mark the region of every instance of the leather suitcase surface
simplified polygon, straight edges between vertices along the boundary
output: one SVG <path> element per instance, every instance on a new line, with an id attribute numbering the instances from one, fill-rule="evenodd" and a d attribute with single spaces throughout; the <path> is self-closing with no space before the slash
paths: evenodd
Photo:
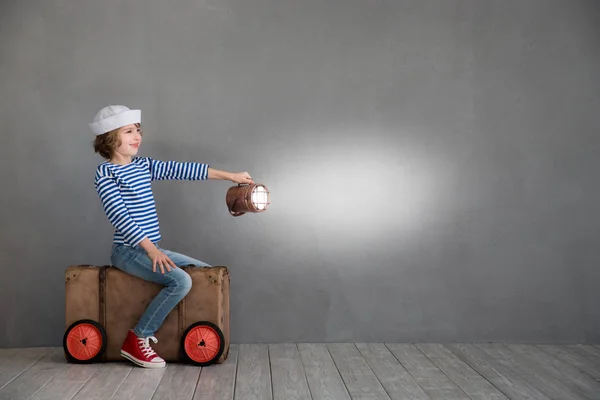
<path id="1" fill-rule="evenodd" d="M 162 286 L 125 273 L 112 266 L 77 265 L 68 267 L 66 271 L 65 286 L 66 328 L 78 320 L 93 319 L 105 328 L 107 339 L 107 346 L 102 359 L 106 361 L 125 360 L 120 354 L 120 350 L 129 329 L 133 328 L 149 304 L 162 288 Z M 228 356 L 230 343 L 229 314 L 229 299 L 230 277 L 226 266 L 216 267 L 181 267 L 192 277 L 192 288 L 186 296 L 170 313 L 155 335 L 159 343 L 151 343 L 157 354 L 168 362 L 180 362 L 182 337 L 186 329 L 195 322 L 208 321 L 214 324 L 222 331 L 224 338 L 224 351 L 216 363 L 223 363 Z"/>

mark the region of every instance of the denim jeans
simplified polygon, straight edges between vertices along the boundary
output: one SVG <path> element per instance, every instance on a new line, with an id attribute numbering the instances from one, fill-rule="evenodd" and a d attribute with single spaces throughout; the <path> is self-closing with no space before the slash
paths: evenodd
<path id="1" fill-rule="evenodd" d="M 162 274 L 158 265 L 153 273 L 152 261 L 148 256 L 145 250 L 138 246 L 133 247 L 124 245 L 113 244 L 112 248 L 111 261 L 112 265 L 124 272 L 138 277 L 147 281 L 151 281 L 165 286 L 153 300 L 152 300 L 133 329 L 134 333 L 139 337 L 146 337 L 153 336 L 160 327 L 171 310 L 184 298 L 191 288 L 191 279 L 188 273 L 178 268 L 169 271 L 165 270 L 165 274 Z M 191 265 L 201 267 L 209 267 L 209 264 L 178 253 L 157 247 L 163 252 L 179 267 Z"/>

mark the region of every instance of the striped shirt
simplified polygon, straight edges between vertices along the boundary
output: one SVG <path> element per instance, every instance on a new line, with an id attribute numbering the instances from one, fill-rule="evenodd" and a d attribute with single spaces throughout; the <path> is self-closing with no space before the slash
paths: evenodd
<path id="1" fill-rule="evenodd" d="M 113 243 L 137 246 L 146 236 L 154 243 L 161 240 L 159 224 L 151 182 L 155 180 L 204 180 L 208 179 L 209 164 L 190 162 L 163 161 L 155 160 L 149 157 L 134 157 L 131 163 L 124 165 L 118 165 L 106 161 L 98 166 L 95 175 L 95 188 L 100 198 L 105 212 L 110 222 L 115 228 Z"/>

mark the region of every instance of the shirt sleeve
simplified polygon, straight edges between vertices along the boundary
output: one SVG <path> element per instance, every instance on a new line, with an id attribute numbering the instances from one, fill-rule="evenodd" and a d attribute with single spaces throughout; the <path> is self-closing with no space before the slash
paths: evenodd
<path id="1" fill-rule="evenodd" d="M 152 180 L 204 180 L 208 179 L 208 173 L 209 165 L 202 163 L 192 162 L 162 161 L 153 159 L 148 156 L 149 167 Z"/>
<path id="2" fill-rule="evenodd" d="M 95 181 L 96 190 L 101 200 L 105 212 L 110 222 L 117 230 L 123 234 L 125 240 L 133 246 L 138 245 L 146 236 L 137 223 L 133 220 L 128 211 L 122 198 L 118 187 L 115 181 L 109 177 L 97 173 Z"/>

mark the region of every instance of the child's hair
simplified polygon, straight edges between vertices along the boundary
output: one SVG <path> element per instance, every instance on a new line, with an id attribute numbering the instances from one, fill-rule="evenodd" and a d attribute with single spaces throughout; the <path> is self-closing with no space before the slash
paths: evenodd
<path id="1" fill-rule="evenodd" d="M 119 134 L 120 127 L 116 129 L 108 132 L 101 135 L 96 136 L 94 143 L 94 148 L 95 152 L 100 154 L 104 158 L 108 160 L 111 159 L 115 148 L 120 147 Z M 141 123 L 135 123 L 136 127 L 141 128 Z M 140 128 L 140 132 L 143 136 L 143 132 Z"/>

